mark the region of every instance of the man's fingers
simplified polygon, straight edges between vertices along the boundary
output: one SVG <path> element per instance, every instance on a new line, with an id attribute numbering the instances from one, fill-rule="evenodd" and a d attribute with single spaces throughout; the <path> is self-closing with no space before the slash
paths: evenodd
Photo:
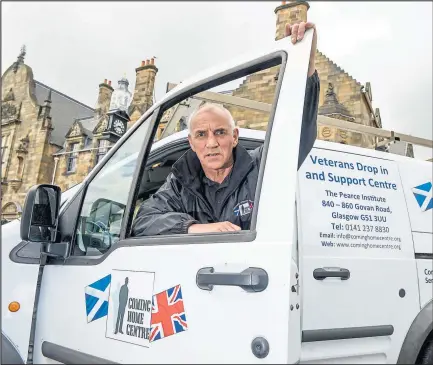
<path id="1" fill-rule="evenodd" d="M 238 226 L 230 222 L 227 222 L 233 231 L 237 231 L 242 229 Z"/>
<path id="2" fill-rule="evenodd" d="M 315 24 L 311 22 L 306 22 L 305 25 L 305 29 L 308 29 L 315 28 Z"/>
<path id="3" fill-rule="evenodd" d="M 240 227 L 237 226 L 228 221 L 224 221 L 226 222 L 222 222 L 220 226 L 223 231 L 236 231 L 240 230 Z"/>
<path id="4" fill-rule="evenodd" d="M 301 22 L 293 25 L 287 24 L 286 23 L 285 30 L 285 37 L 289 37 L 290 35 L 292 43 L 294 44 L 298 41 L 302 40 L 305 34 L 305 31 L 309 29 L 315 28 L 315 24 L 311 22 Z"/>
<path id="5" fill-rule="evenodd" d="M 306 23 L 302 22 L 299 25 L 297 37 L 297 41 L 299 41 L 303 39 L 305 32 L 306 27 Z"/>
<path id="6" fill-rule="evenodd" d="M 236 231 L 240 231 L 241 229 L 239 226 L 235 225 L 233 225 L 235 230 Z"/>
<path id="7" fill-rule="evenodd" d="M 291 26 L 288 22 L 285 27 L 285 37 L 287 37 L 291 35 Z"/>
<path id="8" fill-rule="evenodd" d="M 291 39 L 292 43 L 295 44 L 297 40 L 298 34 L 299 24 L 295 24 L 292 26 Z"/>
<path id="9" fill-rule="evenodd" d="M 235 231 L 234 225 L 233 225 L 229 222 L 225 222 L 225 225 L 224 225 L 227 231 L 231 231 L 229 232 Z"/>
<path id="10" fill-rule="evenodd" d="M 216 232 L 224 232 L 228 231 L 226 226 L 223 224 L 219 224 L 216 228 Z"/>
<path id="11" fill-rule="evenodd" d="M 230 227 L 225 223 L 227 222 L 223 222 L 219 223 L 217 227 L 217 231 L 222 232 L 226 232 L 230 231 Z"/>

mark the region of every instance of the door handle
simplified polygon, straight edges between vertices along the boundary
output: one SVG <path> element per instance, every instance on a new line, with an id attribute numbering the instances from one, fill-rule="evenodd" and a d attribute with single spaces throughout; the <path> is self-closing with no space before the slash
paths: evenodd
<path id="1" fill-rule="evenodd" d="M 213 267 L 207 267 L 201 269 L 197 272 L 196 279 L 197 286 L 201 289 L 211 291 L 215 285 L 228 286 L 238 286 L 248 292 L 260 292 L 265 290 L 268 285 L 268 275 L 266 271 L 260 268 L 249 268 L 239 273 L 222 273 L 215 272 Z"/>
<path id="2" fill-rule="evenodd" d="M 313 275 L 316 280 L 322 280 L 329 277 L 340 278 L 342 279 L 340 280 L 348 280 L 350 277 L 350 272 L 348 269 L 342 268 L 331 268 L 327 269 L 323 268 L 318 268 L 313 271 Z"/>

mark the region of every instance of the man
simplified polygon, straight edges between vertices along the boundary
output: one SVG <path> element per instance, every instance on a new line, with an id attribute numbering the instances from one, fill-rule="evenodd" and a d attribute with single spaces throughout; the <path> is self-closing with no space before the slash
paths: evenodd
<path id="1" fill-rule="evenodd" d="M 128 284 L 129 280 L 127 276 L 124 283 L 121 287 L 119 293 L 119 303 L 118 314 L 117 318 L 115 331 L 114 334 L 120 333 L 123 334 L 122 327 L 123 329 L 123 321 L 126 307 L 127 303 L 129 290 L 128 289 Z"/>
<path id="2" fill-rule="evenodd" d="M 228 232 L 250 229 L 250 225 L 262 151 L 262 147 L 250 152 L 238 145 L 239 132 L 229 111 L 219 105 L 207 104 L 192 114 L 188 122 L 190 149 L 173 165 L 172 170 L 163 186 L 149 199 L 143 202 L 138 211 L 132 227 L 132 236 L 142 236 L 172 234 Z M 319 80 L 314 62 L 317 40 L 317 36 L 314 24 L 302 22 L 292 26 L 286 25 L 286 36 L 291 36 L 292 43 L 302 40 L 306 29 L 313 28 L 315 32 L 310 57 L 304 107 L 299 155 L 298 168 L 311 150 L 317 134 L 317 114 L 319 94 Z"/>

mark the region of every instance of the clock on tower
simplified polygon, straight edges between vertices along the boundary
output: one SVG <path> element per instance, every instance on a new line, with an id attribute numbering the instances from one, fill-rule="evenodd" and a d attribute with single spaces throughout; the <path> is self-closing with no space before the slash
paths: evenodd
<path id="1" fill-rule="evenodd" d="M 126 132 L 127 128 L 127 124 L 129 120 L 129 116 L 125 111 L 121 110 L 114 110 L 116 111 L 111 111 L 107 113 L 108 119 L 108 124 L 107 131 L 103 134 L 107 135 L 108 139 L 114 142 L 118 140 Z"/>
<path id="2" fill-rule="evenodd" d="M 126 130 L 125 123 L 122 119 L 116 118 L 114 118 L 112 124 L 111 128 L 113 132 L 119 135 L 123 135 Z"/>

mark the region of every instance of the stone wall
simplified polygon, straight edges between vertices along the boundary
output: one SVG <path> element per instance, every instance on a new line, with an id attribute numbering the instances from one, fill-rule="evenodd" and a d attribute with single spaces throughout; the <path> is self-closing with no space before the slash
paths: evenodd
<path id="1" fill-rule="evenodd" d="M 96 156 L 96 150 L 88 149 L 77 153 L 76 168 L 74 172 L 67 172 L 67 165 L 71 154 L 67 153 L 54 157 L 58 159 L 55 176 L 55 184 L 59 186 L 63 192 L 64 191 L 79 183 L 81 183 L 93 168 L 95 166 Z M 85 138 L 83 135 L 79 137 L 71 138 L 68 139 L 66 152 L 71 151 L 71 145 L 74 143 L 79 143 L 79 150 L 83 150 Z M 93 147 L 92 143 L 91 147 Z"/>
<path id="2" fill-rule="evenodd" d="M 372 119 L 370 109 L 361 91 L 362 85 L 334 63 L 322 53 L 318 51 L 316 55 L 316 60 L 315 64 L 320 80 L 320 89 L 319 106 L 323 105 L 325 94 L 330 81 L 334 86 L 334 90 L 339 102 L 349 111 L 350 115 L 354 118 L 354 122 L 369 126 L 375 126 Z M 276 81 L 275 79 L 278 73 L 279 65 L 248 76 L 244 82 L 236 89 L 232 92 L 234 96 L 267 103 L 273 103 L 275 96 Z M 239 127 L 255 129 L 266 130 L 269 117 L 268 113 L 227 106 L 233 116 Z M 327 127 L 323 133 L 323 126 L 319 126 L 318 137 L 320 139 L 346 143 L 359 146 L 369 146 L 374 142 L 372 137 L 346 131 L 337 131 L 332 127 Z"/>
<path id="3" fill-rule="evenodd" d="M 16 217 L 19 216 L 19 208 L 23 206 L 27 192 L 33 185 L 40 183 L 49 183 L 52 167 L 49 162 L 52 152 L 56 150 L 55 146 L 48 144 L 51 131 L 50 126 L 46 124 L 46 120 L 38 119 L 39 112 L 41 107 L 38 103 L 35 96 L 35 87 L 32 69 L 20 60 L 10 67 L 2 77 L 2 135 L 9 135 L 8 148 L 5 164 L 2 165 L 2 208 L 8 208 L 7 219 L 14 217 L 10 207 L 17 207 Z"/>
<path id="4" fill-rule="evenodd" d="M 279 65 L 271 68 L 260 71 L 248 76 L 238 88 L 233 91 L 232 95 L 234 96 L 266 103 L 274 103 L 276 83 L 275 77 L 278 75 Z M 235 107 L 226 106 L 231 113 L 238 127 L 262 130 L 266 130 L 269 117 L 269 113 Z"/>

